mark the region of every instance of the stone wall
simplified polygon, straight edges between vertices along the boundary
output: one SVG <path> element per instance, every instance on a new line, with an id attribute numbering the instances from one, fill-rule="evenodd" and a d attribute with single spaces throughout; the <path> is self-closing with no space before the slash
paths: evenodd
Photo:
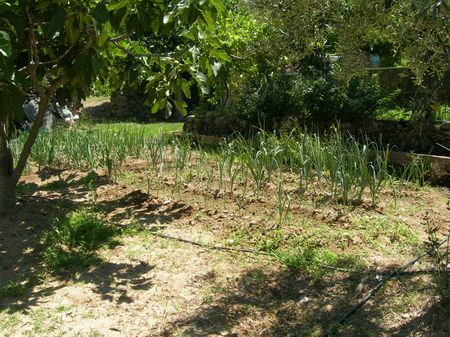
<path id="1" fill-rule="evenodd" d="M 372 121 L 368 122 L 360 122 L 344 124 L 341 126 L 342 130 L 348 132 L 356 137 L 363 135 L 367 135 L 369 139 L 375 142 L 380 142 L 386 145 L 390 145 L 395 151 L 410 152 L 450 156 L 450 122 L 446 122 L 438 124 L 416 122 L 410 121 Z"/>
<path id="2" fill-rule="evenodd" d="M 111 94 L 111 115 L 115 118 L 124 120 L 129 119 L 134 119 L 141 122 L 162 121 L 184 121 L 184 116 L 179 111 L 174 108 L 172 112 L 172 115 L 167 117 L 163 111 L 156 113 L 151 113 L 151 108 L 145 104 L 146 96 L 143 88 L 137 89 L 129 88 L 125 88 L 119 91 L 116 91 Z"/>
<path id="3" fill-rule="evenodd" d="M 371 121 L 365 122 L 344 123 L 340 127 L 342 131 L 347 132 L 356 137 L 365 138 L 366 134 L 370 140 L 391 146 L 396 151 L 412 152 L 450 156 L 450 122 L 446 122 L 438 124 L 424 123 L 408 121 Z M 204 116 L 189 116 L 185 122 L 184 131 L 191 134 L 224 137 L 229 136 L 236 132 L 247 134 L 254 128 L 245 121 L 240 119 L 233 115 L 213 111 L 209 111 Z M 278 129 L 289 131 L 302 126 L 299 122 L 293 119 L 287 118 L 276 123 Z M 323 131 L 330 127 L 324 127 Z"/>

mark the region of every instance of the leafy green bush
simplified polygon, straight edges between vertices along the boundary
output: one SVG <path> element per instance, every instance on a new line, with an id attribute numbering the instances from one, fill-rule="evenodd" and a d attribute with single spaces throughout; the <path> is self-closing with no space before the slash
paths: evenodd
<path id="1" fill-rule="evenodd" d="M 236 113 L 252 123 L 267 128 L 271 128 L 275 125 L 274 121 L 290 116 L 300 120 L 307 120 L 319 123 L 329 123 L 337 120 L 344 121 L 362 120 L 373 118 L 380 107 L 390 105 L 392 98 L 383 94 L 375 76 L 359 78 L 355 77 L 346 84 L 337 79 L 328 68 L 324 68 L 309 66 L 294 74 L 276 74 L 262 81 L 248 84 L 246 90 L 241 96 L 235 109 Z"/>
<path id="2" fill-rule="evenodd" d="M 117 230 L 113 227 L 109 225 L 99 216 L 95 213 L 85 210 L 80 210 L 72 213 L 62 220 L 57 220 L 54 224 L 51 230 L 44 234 L 45 245 L 46 247 L 43 254 L 44 261 L 46 266 L 50 272 L 55 272 L 67 268 L 79 266 L 87 266 L 93 263 L 97 260 L 97 256 L 96 251 L 102 246 L 113 243 L 113 237 L 117 234 Z"/>
<path id="3" fill-rule="evenodd" d="M 240 98 L 234 111 L 255 125 L 262 125 L 266 123 L 272 124 L 274 118 L 280 118 L 294 112 L 289 111 L 294 108 L 290 91 L 291 91 L 293 83 L 293 77 L 286 74 L 278 74 L 268 79 L 247 83 L 247 88 L 245 92 Z"/>
<path id="4" fill-rule="evenodd" d="M 321 70 L 310 69 L 305 73 L 298 75 L 293 82 L 293 85 L 290 91 L 290 96 L 296 111 L 296 117 L 303 119 L 310 119 L 316 122 L 323 122 L 332 121 L 338 119 L 344 104 L 345 94 L 342 87 L 339 87 L 337 82 L 330 73 L 326 73 Z"/>

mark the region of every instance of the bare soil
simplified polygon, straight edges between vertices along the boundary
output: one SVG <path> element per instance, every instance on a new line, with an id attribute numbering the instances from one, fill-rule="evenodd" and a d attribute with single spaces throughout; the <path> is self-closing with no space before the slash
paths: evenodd
<path id="1" fill-rule="evenodd" d="M 239 184 L 234 191 L 218 190 L 216 181 L 210 189 L 195 180 L 179 182 L 171 175 L 160 177 L 146 171 L 143 161 L 131 160 L 120 170 L 116 182 L 111 182 L 103 172 L 81 172 L 48 168 L 38 172 L 34 170 L 21 180 L 19 206 L 0 222 L 0 335 L 9 336 L 320 336 L 383 276 L 425 249 L 427 223 L 432 223 L 446 233 L 450 230 L 449 189 L 429 187 L 398 187 L 394 197 L 391 190 L 384 190 L 379 207 L 372 209 L 369 203 L 347 207 L 331 202 L 329 196 L 319 190 L 299 195 L 293 177 L 287 179 L 286 190 L 292 198 L 288 220 L 279 226 L 276 214 L 275 185 L 269 183 L 258 196 L 240 198 L 243 187 Z M 412 272 L 394 278 L 335 333 L 340 336 L 450 336 L 450 312 L 435 293 L 429 273 Z M 142 229 L 120 238 L 120 244 L 113 248 L 103 248 L 100 253 L 102 261 L 87 269 L 56 276 L 47 274 L 42 265 L 42 233 L 50 228 L 53 219 L 76 209 L 93 206 L 112 223 L 121 227 L 138 225 Z M 261 250 L 275 244 L 278 250 L 296 249 L 291 244 L 297 238 L 308 240 L 318 248 L 352 256 L 364 265 L 357 267 L 349 264 L 346 271 L 332 269 L 316 274 L 301 268 L 288 268 L 272 255 L 240 252 L 238 248 Z M 431 268 L 426 259 L 411 268 L 416 271 Z M 223 251 L 205 246 L 229 247 L 237 250 Z M 94 179 L 95 187 L 85 182 Z M 175 238 L 193 241 L 195 245 Z M 161 234 L 175 239 L 162 238 Z"/>

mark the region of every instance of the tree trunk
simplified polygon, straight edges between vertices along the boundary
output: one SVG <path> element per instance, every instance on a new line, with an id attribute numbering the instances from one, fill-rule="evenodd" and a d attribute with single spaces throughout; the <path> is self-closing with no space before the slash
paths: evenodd
<path id="1" fill-rule="evenodd" d="M 16 185 L 13 181 L 13 179 L 9 178 L 0 177 L 0 216 L 6 215 L 14 208 L 16 201 L 16 191 L 15 189 Z"/>
<path id="2" fill-rule="evenodd" d="M 13 176 L 13 160 L 11 151 L 9 147 L 4 147 L 0 146 L 0 216 L 6 214 L 15 206 L 16 200 L 16 195 L 15 191 L 16 185 L 16 181 Z"/>

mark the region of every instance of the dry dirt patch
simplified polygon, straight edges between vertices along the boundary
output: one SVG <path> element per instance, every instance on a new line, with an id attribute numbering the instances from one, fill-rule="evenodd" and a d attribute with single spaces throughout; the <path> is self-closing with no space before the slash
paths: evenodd
<path id="1" fill-rule="evenodd" d="M 359 250 L 364 252 L 368 269 L 377 269 L 380 273 L 395 267 L 413 254 L 414 247 L 400 247 L 397 242 L 385 242 L 386 247 L 370 246 L 368 237 L 353 237 L 355 233 L 365 233 L 365 228 L 354 228 L 355 218 L 376 219 L 389 216 L 411 224 L 411 229 L 420 241 L 424 236 L 423 219 L 430 212 L 443 224 L 450 214 L 443 204 L 448 191 L 429 188 L 403 195 L 394 211 L 391 207 L 388 195 L 377 212 L 360 207 L 350 212 L 336 205 L 322 206 L 304 201 L 293 205 L 291 217 L 299 223 L 306 221 L 313 226 L 304 228 L 295 223 L 276 229 L 270 217 L 274 207 L 271 186 L 259 199 L 249 200 L 239 213 L 232 204 L 235 195 L 219 192 L 209 195 L 199 186 L 193 183 L 186 184 L 174 194 L 169 188 L 160 188 L 157 196 L 146 194 L 145 173 L 138 170 L 123 183 L 110 183 L 102 172 L 87 173 L 59 170 L 46 170 L 25 176 L 21 184 L 22 194 L 18 211 L 3 220 L 0 232 L 0 286 L 3 292 L 0 303 L 0 332 L 6 336 L 99 336 L 319 336 L 335 319 L 376 282 L 376 274 L 356 272 L 332 272 L 318 277 L 301 270 L 288 270 L 270 257 L 200 248 L 183 242 L 155 237 L 151 231 L 162 230 L 165 234 L 201 243 L 248 247 L 259 243 L 257 236 L 273 239 L 274 233 L 287 242 L 292 235 L 321 237 L 320 245 L 338 251 Z M 345 336 L 390 336 L 422 335 L 447 336 L 449 323 L 431 288 L 429 275 L 412 274 L 395 279 L 350 320 L 340 333 Z M 90 207 L 93 203 L 112 222 L 120 226 L 132 226 L 137 222 L 145 229 L 121 238 L 120 246 L 100 251 L 102 261 L 88 269 L 57 277 L 46 275 L 40 264 L 41 245 L 39 239 L 50 224 L 53 216 L 81 207 Z M 345 246 L 330 243 L 338 238 L 340 243 L 351 239 Z M 386 248 L 393 249 L 395 256 L 386 252 Z M 170 178 L 161 184 L 171 186 Z"/>

